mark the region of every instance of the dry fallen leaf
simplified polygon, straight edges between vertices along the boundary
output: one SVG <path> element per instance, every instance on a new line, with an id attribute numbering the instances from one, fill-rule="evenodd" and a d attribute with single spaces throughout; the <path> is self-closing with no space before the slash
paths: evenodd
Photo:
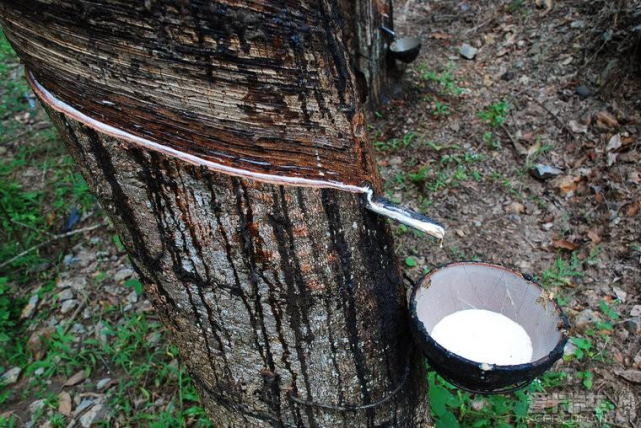
<path id="1" fill-rule="evenodd" d="M 577 177 L 569 175 L 565 176 L 561 176 L 557 178 L 552 182 L 555 188 L 559 189 L 562 195 L 566 195 L 576 190 L 578 183 L 581 179 L 581 177 Z"/>
<path id="2" fill-rule="evenodd" d="M 595 193 L 595 200 L 599 203 L 604 203 L 605 199 L 605 198 L 602 193 L 598 192 L 599 193 Z"/>
<path id="3" fill-rule="evenodd" d="M 30 118 L 30 112 L 23 112 L 25 113 L 18 114 L 14 116 L 14 119 L 21 124 L 26 124 L 29 122 Z"/>
<path id="4" fill-rule="evenodd" d="M 431 37 L 435 39 L 442 40 L 446 40 L 450 38 L 449 34 L 445 33 L 436 32 L 431 34 Z"/>
<path id="5" fill-rule="evenodd" d="M 606 127 L 613 128 L 617 126 L 618 126 L 618 121 L 615 116 L 614 116 L 610 113 L 606 111 L 602 111 L 598 113 L 597 114 L 597 121 L 606 126 Z"/>
<path id="6" fill-rule="evenodd" d="M 499 49 L 495 55 L 495 57 L 502 57 L 509 53 L 509 50 L 506 48 L 501 48 L 503 49 Z"/>
<path id="7" fill-rule="evenodd" d="M 635 142 L 635 138 L 633 137 L 624 137 L 626 138 L 622 138 L 622 145 L 625 146 L 632 144 Z"/>
<path id="8" fill-rule="evenodd" d="M 59 401 L 58 408 L 58 412 L 62 414 L 67 417 L 71 415 L 72 409 L 72 402 L 71 395 L 67 392 L 62 392 L 58 395 Z"/>
<path id="9" fill-rule="evenodd" d="M 522 204 L 518 202 L 513 202 L 507 206 L 507 212 L 517 214 L 522 214 L 526 212 L 526 207 Z"/>
<path id="10" fill-rule="evenodd" d="M 576 134 L 583 133 L 583 134 L 587 133 L 588 130 L 588 126 L 579 122 L 575 120 L 570 120 L 568 124 L 572 132 Z"/>
<path id="11" fill-rule="evenodd" d="M 85 370 L 81 370 L 72 376 L 64 383 L 63 387 L 73 386 L 78 384 L 83 381 L 87 378 L 87 374 Z"/>
<path id="12" fill-rule="evenodd" d="M 601 242 L 602 240 L 602 238 L 595 232 L 591 230 L 587 233 L 588 238 L 595 244 L 597 244 Z"/>
<path id="13" fill-rule="evenodd" d="M 629 217 L 634 217 L 641 209 L 641 202 L 637 201 L 634 202 L 629 204 L 628 204 L 625 209 L 625 215 Z"/>
<path id="14" fill-rule="evenodd" d="M 26 347 L 32 353 L 35 360 L 37 361 L 42 359 L 46 353 L 47 349 L 47 339 L 52 335 L 55 330 L 49 327 L 41 329 L 33 333 L 28 340 Z"/>
<path id="15" fill-rule="evenodd" d="M 535 3 L 537 7 L 541 8 L 545 8 L 540 14 L 540 16 L 544 16 L 548 14 L 551 10 L 553 5 L 552 4 L 552 0 L 536 0 Z"/>
<path id="16" fill-rule="evenodd" d="M 7 412 L 0 413 L 0 420 L 4 419 L 8 420 L 15 412 L 14 410 L 9 410 L 11 411 L 5 411 Z"/>
<path id="17" fill-rule="evenodd" d="M 622 140 L 620 134 L 615 134 L 609 141 L 606 147 L 606 151 L 611 151 L 619 149 L 622 145 Z"/>
<path id="18" fill-rule="evenodd" d="M 553 240 L 553 242 L 554 248 L 559 249 L 563 249 L 571 251 L 573 251 L 578 248 L 578 245 L 563 239 L 559 239 L 557 240 Z"/>
<path id="19" fill-rule="evenodd" d="M 616 374 L 624 379 L 634 383 L 641 383 L 641 371 L 637 370 L 626 370 L 622 371 L 615 371 Z"/>
<path id="20" fill-rule="evenodd" d="M 613 358 L 617 363 L 622 364 L 624 363 L 624 359 L 623 355 L 618 349 L 614 348 L 611 352 Z"/>
<path id="21" fill-rule="evenodd" d="M 527 156 L 529 157 L 533 155 L 539 151 L 541 147 L 540 140 L 541 139 L 537 139 L 537 141 L 528 148 L 527 152 Z"/>

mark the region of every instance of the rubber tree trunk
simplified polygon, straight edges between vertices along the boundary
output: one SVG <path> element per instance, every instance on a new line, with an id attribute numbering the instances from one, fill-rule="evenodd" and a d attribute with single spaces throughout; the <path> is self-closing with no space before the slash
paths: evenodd
<path id="1" fill-rule="evenodd" d="M 383 31 L 382 26 L 393 31 L 393 9 L 391 0 L 339 0 L 344 23 L 343 30 L 346 45 L 352 59 L 361 97 L 361 102 L 365 102 L 369 110 L 375 110 L 382 102 L 386 92 L 389 88 L 391 75 L 393 71 L 394 64 L 387 54 L 387 49 L 391 40 L 389 34 Z"/>
<path id="2" fill-rule="evenodd" d="M 100 134 L 59 113 L 49 112 L 90 186 L 114 222 L 145 285 L 145 293 L 152 300 L 199 389 L 203 403 L 216 427 L 279 426 L 422 426 L 427 417 L 426 385 L 421 358 L 409 360 L 409 377 L 405 377 L 410 349 L 403 288 L 395 261 L 391 239 L 385 221 L 365 210 L 360 195 L 336 190 L 273 185 L 227 176 L 136 148 Z M 291 395 L 328 405 L 348 406 L 373 404 L 390 397 L 388 402 L 358 411 L 329 410 L 292 402 Z"/>
<path id="3" fill-rule="evenodd" d="M 199 389 L 203 404 L 216 427 L 310 426 L 425 426 L 429 420 L 424 365 L 410 341 L 404 288 L 386 221 L 366 210 L 363 189 L 378 189 L 380 184 L 367 138 L 354 75 L 339 25 L 339 8 L 333 1 L 256 2 L 129 1 L 4 0 L 0 5 L 0 16 L 7 35 L 28 68 L 30 81 L 95 195 L 113 221 L 152 300 Z"/>

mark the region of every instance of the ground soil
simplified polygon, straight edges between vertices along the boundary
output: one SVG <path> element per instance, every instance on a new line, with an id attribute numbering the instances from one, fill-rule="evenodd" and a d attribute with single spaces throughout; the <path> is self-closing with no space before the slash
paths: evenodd
<path id="1" fill-rule="evenodd" d="M 621 319 L 597 346 L 607 351 L 606 361 L 562 362 L 555 368 L 570 374 L 586 370 L 594 373 L 593 393 L 603 393 L 626 409 L 617 413 L 617 423 L 632 424 L 641 401 L 641 387 L 619 375 L 621 371 L 641 369 L 641 335 L 624 327 L 634 306 L 641 303 L 641 263 L 639 249 L 641 238 L 640 134 L 641 126 L 641 75 L 629 51 L 620 52 L 616 43 L 604 46 L 602 32 L 609 28 L 606 15 L 579 2 L 553 2 L 551 11 L 536 8 L 533 2 L 420 2 L 412 0 L 396 5 L 397 34 L 420 34 L 424 44 L 420 57 L 406 69 L 401 91 L 381 110 L 375 126 L 381 140 L 413 132 L 419 142 L 393 153 L 378 152 L 379 165 L 388 194 L 405 205 L 420 208 L 423 200 L 431 200 L 424 212 L 445 224 L 448 232 L 443 249 L 428 239 L 404 232 L 397 240 L 401 257 L 412 256 L 419 264 L 407 271 L 417 279 L 424 269 L 454 261 L 473 258 L 494 262 L 543 278 L 559 259 L 569 266 L 574 255 L 580 276 L 572 276 L 563 284 L 550 284 L 550 290 L 564 302 L 564 309 L 572 324 L 571 336 L 582 337 L 595 324 L 582 322 L 588 308 L 604 319 L 598 308 L 602 300 L 615 307 Z M 443 164 L 445 156 L 467 154 L 481 154 L 485 159 L 466 169 L 478 171 L 478 181 L 469 177 L 435 192 L 428 190 L 440 172 L 451 174 Z M 442 71 L 450 67 L 463 90 L 462 96 L 448 95 L 441 84 L 420 79 L 426 70 Z M 504 125 L 491 130 L 478 113 L 504 99 L 511 105 Z M 559 177 L 541 180 L 528 173 L 531 166 L 539 163 L 561 169 Z M 428 177 L 417 184 L 397 179 L 400 173 L 416 172 L 427 165 Z M 561 392 L 578 393 L 585 390 L 577 376 L 571 376 Z M 479 50 L 473 60 L 463 59 L 458 50 L 465 42 Z M 603 71 L 614 58 L 621 60 L 623 75 L 609 75 Z M 490 130 L 502 148 L 492 151 L 482 138 Z M 435 115 L 436 102 L 450 104 L 450 115 Z M 587 99 L 577 94 L 577 88 L 583 84 L 593 93 Z M 633 405 L 626 401 L 631 396 L 638 397 Z M 606 113 L 616 121 L 601 120 Z M 614 88 L 606 79 L 618 79 Z M 619 137 L 626 143 L 615 149 Z"/>

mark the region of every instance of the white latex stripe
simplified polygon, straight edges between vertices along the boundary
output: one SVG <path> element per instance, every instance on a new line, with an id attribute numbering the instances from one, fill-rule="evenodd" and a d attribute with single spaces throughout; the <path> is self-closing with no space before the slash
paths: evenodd
<path id="1" fill-rule="evenodd" d="M 329 180 L 317 180 L 305 178 L 281 176 L 254 172 L 221 164 L 187 153 L 174 149 L 101 122 L 88 116 L 56 97 L 40 84 L 29 71 L 27 75 L 30 84 L 39 97 L 51 107 L 60 112 L 68 115 L 88 126 L 102 133 L 137 144 L 146 148 L 172 156 L 198 166 L 202 165 L 219 172 L 269 183 L 295 185 L 309 187 L 317 187 L 334 188 L 355 193 L 367 193 L 370 189 L 364 186 L 362 187 Z"/>
<path id="2" fill-rule="evenodd" d="M 354 193 L 367 193 L 367 208 L 371 211 L 402 223 L 442 240 L 445 233 L 444 228 L 437 224 L 417 219 L 407 214 L 407 210 L 403 208 L 384 205 L 375 200 L 373 190 L 366 186 L 357 186 L 329 180 L 317 180 L 304 178 L 281 176 L 254 172 L 224 165 L 190 154 L 174 149 L 101 122 L 86 115 L 53 95 L 37 81 L 31 72 L 27 72 L 27 78 L 32 88 L 42 100 L 55 110 L 70 116 L 95 130 L 113 137 L 125 140 L 155 151 L 177 158 L 198 166 L 205 166 L 212 170 L 236 176 L 268 183 L 321 188 L 333 188 Z"/>

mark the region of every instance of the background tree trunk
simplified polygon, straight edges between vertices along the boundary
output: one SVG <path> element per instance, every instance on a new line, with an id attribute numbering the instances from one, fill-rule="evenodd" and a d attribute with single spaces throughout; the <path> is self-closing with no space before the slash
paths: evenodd
<path id="1" fill-rule="evenodd" d="M 7 0 L 0 5 L 0 13 L 9 38 L 41 86 L 32 82 L 82 173 L 114 223 L 152 300 L 200 391 L 202 401 L 216 427 L 279 426 L 425 426 L 429 418 L 423 361 L 411 345 L 404 288 L 386 221 L 366 210 L 363 194 L 336 190 L 348 185 L 380 186 L 364 125 L 354 77 L 337 19 L 339 7 L 332 1 L 298 1 L 290 5 L 262 1 L 240 6 L 231 1 L 202 4 L 198 2 L 107 0 L 96 2 L 49 0 Z M 280 186 L 291 177 L 318 187 Z M 232 174 L 263 180 L 252 180 L 219 172 L 232 170 Z"/>
<path id="2" fill-rule="evenodd" d="M 391 0 L 339 0 L 344 23 L 343 30 L 346 45 L 350 53 L 361 92 L 361 102 L 365 102 L 369 110 L 373 111 L 380 105 L 389 87 L 390 75 L 393 68 L 393 62 L 387 55 L 387 49 L 390 39 L 380 28 L 384 26 L 389 29 L 393 29 L 393 9 Z"/>

